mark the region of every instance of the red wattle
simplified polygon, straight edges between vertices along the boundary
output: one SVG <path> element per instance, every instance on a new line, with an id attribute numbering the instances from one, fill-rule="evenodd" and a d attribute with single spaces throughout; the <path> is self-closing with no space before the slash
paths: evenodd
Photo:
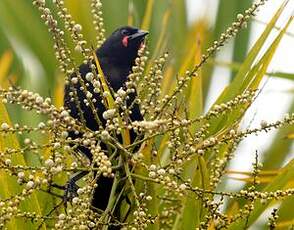
<path id="1" fill-rule="evenodd" d="M 128 46 L 128 36 L 125 36 L 122 40 L 122 44 L 126 47 Z"/>

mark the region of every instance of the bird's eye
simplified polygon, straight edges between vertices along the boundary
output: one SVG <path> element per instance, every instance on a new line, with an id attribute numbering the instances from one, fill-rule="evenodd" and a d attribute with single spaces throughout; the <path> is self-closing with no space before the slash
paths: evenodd
<path id="1" fill-rule="evenodd" d="M 130 35 L 129 31 L 125 29 L 124 28 L 121 32 L 121 34 L 126 36 Z"/>

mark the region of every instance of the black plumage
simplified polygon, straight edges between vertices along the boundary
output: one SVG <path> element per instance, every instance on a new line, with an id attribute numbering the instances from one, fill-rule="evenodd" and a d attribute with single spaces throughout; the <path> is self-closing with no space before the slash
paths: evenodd
<path id="1" fill-rule="evenodd" d="M 145 37 L 148 33 L 133 27 L 126 26 L 120 28 L 113 32 L 111 36 L 104 42 L 100 48 L 96 50 L 96 54 L 99 60 L 100 65 L 102 69 L 109 87 L 115 92 L 124 87 L 126 81 L 129 74 L 131 73 L 132 67 L 135 63 L 135 60 L 138 55 L 138 51 L 142 44 Z M 72 117 L 82 122 L 84 120 L 88 128 L 94 131 L 99 130 L 99 124 L 95 118 L 94 114 L 91 108 L 85 104 L 86 95 L 83 89 L 82 91 L 80 81 L 75 84 L 67 84 L 65 88 L 64 104 L 65 108 L 69 109 Z M 93 197 L 92 205 L 97 208 L 103 210 L 107 207 L 108 200 L 114 179 L 100 176 L 97 182 L 98 186 L 95 191 Z M 102 114 L 106 111 L 105 105 L 101 102 L 101 98 L 98 93 L 95 93 L 93 85 L 89 84 L 86 91 L 91 93 L 96 100 L 94 104 L 100 121 L 101 121 L 100 125 L 105 126 L 106 122 L 103 118 Z M 138 104 L 134 104 L 131 109 L 130 120 L 135 121 L 143 120 Z M 91 71 L 90 64 L 82 64 L 79 68 L 80 74 L 85 83 L 87 82 L 86 75 Z M 92 161 L 92 155 L 87 147 L 79 146 L 78 151 L 87 156 Z M 136 96 L 136 92 L 129 95 L 129 99 L 127 101 L 127 105 L 131 105 Z M 131 143 L 137 137 L 136 133 L 131 129 L 130 134 Z M 70 182 L 76 189 L 75 182 L 85 174 L 79 174 L 82 176 L 78 176 Z M 73 90 L 77 91 L 78 102 L 76 100 L 72 100 L 73 96 L 72 95 Z M 71 132 L 69 136 L 73 139 L 79 137 L 72 132 Z M 106 151 L 108 147 L 104 144 L 101 144 L 102 149 Z M 74 73 L 69 80 L 78 77 Z M 80 109 L 83 112 L 81 116 Z M 66 191 L 70 193 L 74 191 Z M 78 108 L 79 103 L 80 111 Z"/>

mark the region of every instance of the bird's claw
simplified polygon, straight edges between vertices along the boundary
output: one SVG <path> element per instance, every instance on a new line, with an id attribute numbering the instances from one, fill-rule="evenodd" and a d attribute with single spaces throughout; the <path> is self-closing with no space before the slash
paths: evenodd
<path id="1" fill-rule="evenodd" d="M 77 190 L 78 192 L 79 186 L 75 183 L 83 177 L 89 173 L 86 171 L 80 171 L 82 172 L 78 172 L 71 177 L 67 183 L 65 187 L 64 198 L 64 203 L 66 208 L 66 206 L 67 202 L 71 202 L 74 197 L 78 196 Z"/>
<path id="2" fill-rule="evenodd" d="M 63 199 L 65 204 L 68 202 L 71 202 L 73 198 L 77 196 L 78 195 L 77 192 L 79 188 L 78 184 L 77 186 L 75 180 L 69 180 L 66 185 L 65 188 L 66 186 Z"/>

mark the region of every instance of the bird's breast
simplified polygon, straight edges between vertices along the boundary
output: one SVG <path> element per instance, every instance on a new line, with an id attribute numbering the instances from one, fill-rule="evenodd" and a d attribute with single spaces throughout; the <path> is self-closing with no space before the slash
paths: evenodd
<path id="1" fill-rule="evenodd" d="M 116 91 L 122 87 L 123 87 L 126 81 L 131 70 L 131 66 L 129 65 L 121 64 L 108 59 L 104 60 L 102 58 L 102 61 L 100 61 L 101 67 L 106 78 L 109 84 L 112 88 L 115 92 Z"/>

